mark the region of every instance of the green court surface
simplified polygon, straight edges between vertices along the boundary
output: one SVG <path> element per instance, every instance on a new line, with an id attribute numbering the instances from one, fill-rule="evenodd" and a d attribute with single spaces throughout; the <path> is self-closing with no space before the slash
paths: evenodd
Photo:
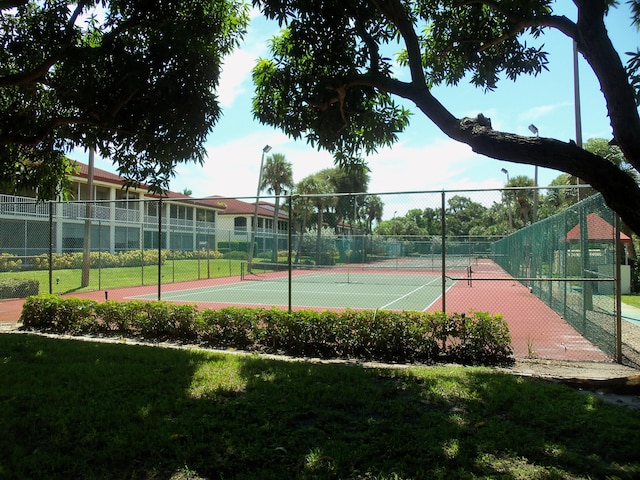
<path id="1" fill-rule="evenodd" d="M 441 297 L 442 291 L 442 281 L 440 275 L 430 275 L 408 276 L 403 274 L 357 273 L 335 275 L 324 273 L 322 274 L 296 275 L 292 276 L 291 306 L 301 308 L 336 308 L 403 310 L 425 310 Z M 174 302 L 227 304 L 240 306 L 287 307 L 289 303 L 289 278 L 286 272 L 277 272 L 272 275 L 258 275 L 240 282 L 214 286 L 187 289 L 163 293 L 162 300 Z M 136 299 L 155 300 L 156 295 L 130 297 Z M 446 288 L 450 288 L 455 282 L 447 279 Z"/>

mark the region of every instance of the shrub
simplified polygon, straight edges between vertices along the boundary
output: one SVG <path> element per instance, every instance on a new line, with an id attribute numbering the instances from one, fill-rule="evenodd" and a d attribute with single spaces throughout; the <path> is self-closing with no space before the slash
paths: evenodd
<path id="1" fill-rule="evenodd" d="M 63 299 L 55 295 L 31 296 L 24 302 L 21 318 L 22 323 L 25 327 L 60 333 L 93 333 L 95 329 L 95 301 L 72 298 Z"/>
<path id="2" fill-rule="evenodd" d="M 200 338 L 211 345 L 245 349 L 255 344 L 256 338 L 257 326 L 252 311 L 249 309 L 233 307 L 229 307 L 217 311 L 209 309 L 202 311 L 196 323 Z"/>
<path id="3" fill-rule="evenodd" d="M 120 302 L 111 300 L 96 305 L 96 315 L 102 322 L 102 328 L 106 331 L 115 331 L 121 334 L 129 334 L 139 327 L 141 322 L 140 318 L 144 313 L 144 303 L 140 301 Z"/>
<path id="4" fill-rule="evenodd" d="M 27 298 L 23 305 L 20 320 L 25 328 L 29 328 L 46 330 L 50 328 L 52 323 L 58 314 L 60 308 L 61 298 L 55 295 L 42 295 Z"/>
<path id="5" fill-rule="evenodd" d="M 249 251 L 249 247 L 250 241 L 218 241 L 218 249 L 222 251 L 241 251 L 245 253 Z"/>
<path id="6" fill-rule="evenodd" d="M 22 271 L 23 263 L 21 259 L 15 257 L 14 255 L 5 253 L 0 253 L 0 271 Z"/>
<path id="7" fill-rule="evenodd" d="M 25 298 L 34 295 L 38 295 L 39 291 L 39 282 L 35 280 L 15 279 L 4 279 L 0 281 L 0 299 L 17 298 Z"/>
<path id="8" fill-rule="evenodd" d="M 447 324 L 448 328 L 447 332 L 451 341 L 444 350 L 445 356 L 451 360 L 465 364 L 490 364 L 501 363 L 503 359 L 512 356 L 511 337 L 507 324 L 500 315 L 492 316 L 485 312 L 476 312 L 472 311 L 468 314 L 454 314 L 448 318 Z"/>
<path id="9" fill-rule="evenodd" d="M 248 258 L 248 254 L 246 252 L 242 251 L 232 251 L 225 253 L 223 256 L 224 259 L 239 260 L 245 260 L 245 262 Z"/>
<path id="10" fill-rule="evenodd" d="M 471 364 L 497 364 L 509 362 L 512 354 L 510 333 L 501 316 L 472 311 L 468 314 L 452 314 L 416 312 L 368 311 L 321 312 L 309 311 L 288 312 L 276 309 L 230 307 L 219 310 L 198 310 L 195 305 L 178 305 L 160 301 L 154 302 L 131 301 L 125 302 L 107 301 L 103 303 L 48 295 L 29 297 L 24 305 L 21 318 L 25 328 L 30 328 L 72 334 L 83 333 L 110 332 L 126 335 L 141 335 L 148 339 L 198 340 L 211 346 L 254 350 L 295 355 L 353 358 L 371 361 L 418 362 L 429 363 L 445 360 Z"/>

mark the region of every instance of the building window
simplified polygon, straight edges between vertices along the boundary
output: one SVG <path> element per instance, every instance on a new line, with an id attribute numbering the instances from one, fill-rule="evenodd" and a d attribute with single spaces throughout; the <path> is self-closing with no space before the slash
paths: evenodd
<path id="1" fill-rule="evenodd" d="M 234 220 L 234 230 L 237 232 L 246 232 L 247 230 L 247 219 L 244 217 L 236 217 Z"/>

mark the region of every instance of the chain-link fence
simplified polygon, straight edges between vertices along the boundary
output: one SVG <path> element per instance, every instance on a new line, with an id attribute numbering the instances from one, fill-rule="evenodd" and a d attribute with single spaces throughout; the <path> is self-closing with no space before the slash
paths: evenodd
<path id="1" fill-rule="evenodd" d="M 550 350 L 578 351 L 584 359 L 595 359 L 601 352 L 608 358 L 621 358 L 621 328 L 640 328 L 632 323 L 621 323 L 620 294 L 631 290 L 635 252 L 631 238 L 619 232 L 616 217 L 598 195 L 565 208 L 574 190 L 517 188 L 498 190 L 368 194 L 288 195 L 277 199 L 263 197 L 256 208 L 255 198 L 175 198 L 82 202 L 36 202 L 28 198 L 0 195 L 0 283 L 27 281 L 28 292 L 63 294 L 85 292 L 130 292 L 122 298 L 150 298 L 218 305 L 272 305 L 287 308 L 344 308 L 437 310 L 450 312 L 485 311 L 503 315 L 521 346 L 518 356 L 555 356 Z M 251 289 L 228 299 L 216 286 L 222 280 Z M 285 285 L 283 293 L 250 283 L 246 280 L 264 280 Z M 184 291 L 209 291 L 201 296 L 171 296 L 169 292 Z M 135 287 L 148 287 L 136 295 Z"/>

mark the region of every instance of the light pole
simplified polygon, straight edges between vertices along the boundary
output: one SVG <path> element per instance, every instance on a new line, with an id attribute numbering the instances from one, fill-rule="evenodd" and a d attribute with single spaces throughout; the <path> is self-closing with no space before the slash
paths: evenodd
<path id="1" fill-rule="evenodd" d="M 538 201 L 538 167 L 539 166 L 535 165 L 534 174 L 534 185 L 535 189 L 534 194 L 534 202 L 532 216 L 532 223 L 535 223 L 537 221 Z M 539 133 L 539 132 L 537 127 L 531 123 L 528 128 L 537 138 Z"/>
<path id="2" fill-rule="evenodd" d="M 512 214 L 510 206 L 510 200 L 509 196 L 506 197 L 507 201 L 507 208 L 508 212 L 509 230 L 510 234 L 513 230 L 513 223 Z M 506 183 L 507 187 L 510 181 L 508 169 L 503 168 L 502 167 L 501 172 L 505 174 L 507 179 L 507 185 Z"/>
<path id="3" fill-rule="evenodd" d="M 579 79 L 578 52 L 577 42 L 574 39 L 573 46 L 573 63 L 574 85 L 574 114 L 575 120 L 576 142 L 578 147 L 582 148 L 582 138 L 581 113 Z M 581 200 L 580 187 L 581 182 L 580 178 L 576 176 L 577 192 L 577 198 L 579 202 Z"/>
<path id="4" fill-rule="evenodd" d="M 262 151 L 260 167 L 254 212 L 252 222 L 252 231 L 250 243 L 249 247 L 248 260 L 248 272 L 251 273 L 252 269 L 253 258 L 254 252 L 254 246 L 256 238 L 257 230 L 257 222 L 259 203 L 259 198 L 261 189 L 263 168 L 265 154 L 269 152 L 273 148 L 269 145 L 265 145 Z"/>

